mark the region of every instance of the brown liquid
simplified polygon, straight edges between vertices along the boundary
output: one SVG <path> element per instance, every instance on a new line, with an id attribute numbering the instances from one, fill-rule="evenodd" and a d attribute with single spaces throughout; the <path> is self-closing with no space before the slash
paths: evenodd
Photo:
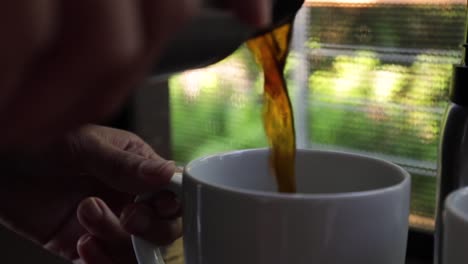
<path id="1" fill-rule="evenodd" d="M 277 181 L 279 192 L 287 192 L 292 193 L 296 191 L 295 174 L 294 169 L 296 148 L 293 115 L 292 109 L 283 73 L 289 48 L 290 37 L 292 28 L 291 24 L 286 24 L 268 33 L 250 40 L 246 43 L 253 53 L 258 63 L 262 66 L 264 74 L 264 109 L 263 118 L 264 126 L 271 150 L 270 159 L 270 163 Z"/>

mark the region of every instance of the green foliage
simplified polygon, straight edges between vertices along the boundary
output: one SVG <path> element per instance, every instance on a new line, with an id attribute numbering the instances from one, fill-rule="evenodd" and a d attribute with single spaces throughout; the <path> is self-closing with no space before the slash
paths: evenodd
<path id="1" fill-rule="evenodd" d="M 440 5 L 377 5 L 370 8 L 366 7 L 360 8 L 348 8 L 340 6 L 319 6 L 310 8 L 311 25 L 309 35 L 315 43 L 325 43 L 390 47 L 397 47 L 427 49 L 452 49 L 462 43 L 464 35 L 465 13 L 466 4 L 447 4 Z"/>
<path id="2" fill-rule="evenodd" d="M 330 68 L 316 71 L 310 76 L 309 83 L 312 94 L 310 112 L 310 141 L 322 144 L 342 146 L 350 148 L 428 161 L 436 161 L 441 112 L 444 108 L 448 85 L 451 74 L 451 65 L 433 62 L 441 60 L 433 56 L 423 55 L 418 56 L 415 62 L 409 66 L 385 64 L 378 60 L 376 55 L 369 52 L 358 52 L 353 56 L 338 56 Z"/>
<path id="3" fill-rule="evenodd" d="M 309 107 L 310 115 L 309 129 L 311 142 L 327 145 L 336 145 L 356 149 L 383 153 L 428 161 L 435 161 L 441 114 L 445 101 L 451 68 L 450 64 L 433 63 L 438 59 L 428 55 L 420 55 L 412 65 L 406 66 L 382 63 L 373 52 L 361 51 L 352 56 L 337 56 L 331 66 L 314 72 L 310 76 L 309 83 L 312 94 Z M 244 68 L 246 77 L 255 77 L 244 90 L 236 90 L 237 79 L 226 79 L 222 72 L 204 71 L 173 77 L 170 82 L 171 90 L 171 114 L 175 159 L 182 161 L 187 161 L 200 155 L 232 149 L 266 146 L 261 119 L 261 107 L 262 78 L 257 68 L 251 65 Z M 245 50 L 241 50 L 224 63 L 228 66 L 231 61 L 245 61 Z M 291 58 L 286 67 L 287 74 L 298 64 Z"/>
<path id="4" fill-rule="evenodd" d="M 245 49 L 240 49 L 238 52 L 223 62 L 211 68 L 212 70 L 196 71 L 175 76 L 170 79 L 170 99 L 171 113 L 172 141 L 174 159 L 181 162 L 186 162 L 200 156 L 229 150 L 262 147 L 267 145 L 263 129 L 261 117 L 262 105 L 261 97 L 262 85 L 260 75 L 252 60 L 247 56 Z M 244 83 L 249 87 L 237 87 L 241 78 L 251 79 L 253 75 L 256 79 Z M 222 65 L 233 70 L 233 74 L 242 74 L 239 76 L 227 76 Z M 230 63 L 237 63 L 242 62 L 239 73 L 234 70 L 235 66 L 230 66 Z M 221 70 L 215 71 L 218 66 Z"/>

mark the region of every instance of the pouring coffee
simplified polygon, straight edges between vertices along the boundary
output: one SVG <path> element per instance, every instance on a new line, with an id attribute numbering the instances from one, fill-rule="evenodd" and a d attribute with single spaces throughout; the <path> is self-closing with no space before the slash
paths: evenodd
<path id="1" fill-rule="evenodd" d="M 160 63 L 155 66 L 153 73 L 157 76 L 165 76 L 175 72 L 203 66 L 219 61 L 235 51 L 245 41 L 264 73 L 264 110 L 263 119 L 266 135 L 271 148 L 270 163 L 271 170 L 277 181 L 279 192 L 296 192 L 294 168 L 296 146 L 295 141 L 294 120 L 290 101 L 283 72 L 289 50 L 293 21 L 297 12 L 305 0 L 275 0 L 273 4 L 273 20 L 271 26 L 261 30 L 255 30 L 240 21 L 230 14 L 223 11 L 216 1 L 205 2 L 201 14 L 192 21 L 172 42 Z"/>

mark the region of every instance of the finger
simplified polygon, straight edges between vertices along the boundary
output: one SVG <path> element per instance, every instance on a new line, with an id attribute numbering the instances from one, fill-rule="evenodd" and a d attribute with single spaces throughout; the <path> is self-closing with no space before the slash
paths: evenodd
<path id="1" fill-rule="evenodd" d="M 272 18 L 272 0 L 226 0 L 226 4 L 228 5 L 228 8 L 232 9 L 235 14 L 244 21 L 257 27 L 264 27 L 268 26 L 271 22 Z"/>
<path id="2" fill-rule="evenodd" d="M 201 0 L 181 0 L 165 1 L 141 0 L 142 5 L 143 19 L 145 31 L 147 49 L 154 55 L 159 54 L 163 51 L 167 43 L 167 40 L 173 36 L 188 20 L 198 12 Z"/>
<path id="3" fill-rule="evenodd" d="M 84 263 L 89 264 L 116 264 L 112 260 L 104 251 L 99 244 L 96 238 L 89 234 L 84 234 L 79 240 L 77 244 L 77 249 L 79 256 L 83 259 Z"/>
<path id="4" fill-rule="evenodd" d="M 114 244 L 118 244 L 127 243 L 129 237 L 128 233 L 124 231 L 120 225 L 119 219 L 101 199 L 93 197 L 89 197 L 81 202 L 77 210 L 77 216 L 80 223 L 90 234 L 99 239 Z"/>
<path id="5" fill-rule="evenodd" d="M 144 239 L 159 246 L 167 246 L 182 235 L 182 226 L 180 217 L 174 220 L 166 220 L 159 218 L 151 208 L 142 204 L 132 204 L 124 210 L 121 216 L 121 223 L 124 229 L 128 232 L 143 238 Z"/>
<path id="6" fill-rule="evenodd" d="M 160 218 L 169 220 L 170 219 L 175 219 L 181 216 L 181 204 L 175 193 L 167 190 L 163 190 L 154 195 L 155 196 L 151 198 L 150 202 L 152 206 L 155 210 L 155 214 Z"/>
<path id="7" fill-rule="evenodd" d="M 3 106 L 6 101 L 12 96 L 19 83 L 21 77 L 29 63 L 33 60 L 49 45 L 55 31 L 56 0 L 39 0 L 35 1 L 21 0 L 17 1 L 2 1 L 0 5 L 0 31 L 3 36 L 0 45 L 0 83 L 1 90 L 0 103 Z"/>
<path id="8" fill-rule="evenodd" d="M 78 219 L 80 223 L 99 243 L 103 251 L 109 253 L 112 259 L 119 259 L 120 262 L 125 263 L 133 262 L 135 258 L 129 234 L 121 227 L 119 219 L 106 204 L 105 202 L 98 198 L 90 197 L 81 202 L 78 208 L 77 213 Z"/>
<path id="9" fill-rule="evenodd" d="M 27 91 L 18 96 L 14 102 L 9 105 L 8 111 L 16 121 L 11 128 L 11 137 L 17 138 L 23 134 L 27 135 L 31 131 L 43 131 L 47 127 L 47 135 L 54 136 L 77 123 L 90 118 L 90 113 L 95 117 L 100 117 L 102 113 L 96 111 L 96 102 L 81 109 L 83 114 L 75 116 L 68 116 L 84 93 L 90 98 L 110 92 L 106 89 L 94 85 L 101 80 L 125 75 L 141 56 L 143 41 L 138 7 L 135 1 L 129 0 L 83 0 L 81 1 L 63 1 L 62 16 L 63 20 L 58 43 L 45 58 L 36 64 L 36 69 L 31 76 L 23 85 Z M 99 103 L 104 108 L 112 104 L 105 100 Z M 31 113 L 35 114 L 35 119 L 27 118 Z"/>
<path id="10" fill-rule="evenodd" d="M 149 191 L 153 191 L 168 184 L 176 169 L 176 167 L 173 161 L 168 161 L 155 154 L 150 158 L 144 157 L 118 148 L 112 145 L 101 142 L 95 142 L 95 144 L 83 144 L 79 147 L 81 150 L 76 158 L 83 161 L 83 166 L 86 172 L 94 175 L 108 185 L 117 190 L 128 193 L 137 194 Z"/>

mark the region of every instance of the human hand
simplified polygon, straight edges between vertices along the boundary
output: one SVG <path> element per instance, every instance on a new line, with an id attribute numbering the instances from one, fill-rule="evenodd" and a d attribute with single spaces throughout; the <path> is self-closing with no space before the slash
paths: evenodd
<path id="1" fill-rule="evenodd" d="M 173 162 L 165 160 L 157 155 L 148 145 L 134 134 L 120 130 L 100 126 L 90 125 L 70 134 L 52 147 L 33 153 L 4 153 L 0 166 L 2 173 L 0 188 L 0 222 L 12 229 L 42 245 L 47 249 L 77 263 L 96 264 L 136 263 L 130 240 L 130 234 L 135 234 L 157 245 L 166 245 L 181 236 L 180 205 L 173 193 L 161 190 L 153 199 L 144 203 L 133 203 L 135 195 L 144 192 L 155 192 L 168 183 L 176 168 Z"/>
<path id="2" fill-rule="evenodd" d="M 0 132 L 0 144 L 2 148 L 19 145 L 33 147 L 40 143 L 45 144 L 54 138 L 85 123 L 101 120 L 115 111 L 122 103 L 134 87 L 142 81 L 152 65 L 162 53 L 167 42 L 178 29 L 192 16 L 197 13 L 200 0 L 82 0 L 78 1 L 48 0 L 18 0 L 4 2 L 0 11 L 0 33 L 2 37 L 0 44 L 0 121 L 2 125 Z M 221 0 L 225 6 L 247 22 L 259 26 L 267 24 L 271 16 L 271 0 Z"/>

